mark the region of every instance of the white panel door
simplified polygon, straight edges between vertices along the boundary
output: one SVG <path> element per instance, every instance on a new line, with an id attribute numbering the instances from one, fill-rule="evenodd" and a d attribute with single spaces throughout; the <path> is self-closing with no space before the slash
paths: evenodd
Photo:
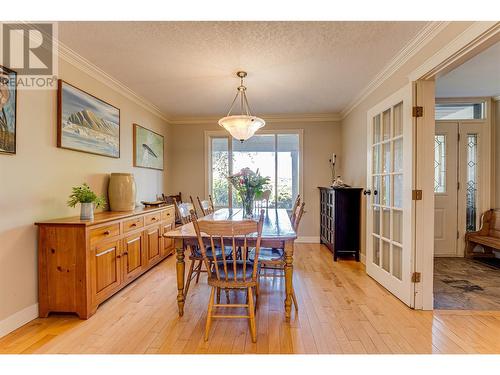
<path id="1" fill-rule="evenodd" d="M 411 280 L 413 251 L 412 246 L 412 193 L 413 157 L 411 103 L 411 87 L 407 86 L 394 94 L 368 111 L 367 148 L 368 159 L 367 170 L 367 189 L 364 193 L 367 197 L 367 243 L 366 270 L 369 275 L 409 306 L 414 306 L 414 295 Z"/>
<path id="2" fill-rule="evenodd" d="M 457 210 L 458 168 L 457 162 L 458 158 L 458 123 L 452 122 L 438 122 L 436 124 L 434 162 L 435 173 L 434 177 L 435 212 L 434 253 L 436 257 L 440 256 L 444 257 L 457 256 L 458 220 Z"/>

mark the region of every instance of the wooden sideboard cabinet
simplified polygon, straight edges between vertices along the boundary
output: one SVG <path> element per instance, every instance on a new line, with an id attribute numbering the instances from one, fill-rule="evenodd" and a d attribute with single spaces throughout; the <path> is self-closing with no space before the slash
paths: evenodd
<path id="1" fill-rule="evenodd" d="M 39 317 L 47 317 L 50 312 L 67 312 L 75 313 L 82 319 L 86 319 L 93 315 L 100 304 L 162 260 L 174 252 L 174 244 L 172 240 L 163 238 L 162 234 L 173 229 L 175 225 L 175 211 L 173 205 L 157 208 L 141 208 L 127 212 L 105 212 L 97 213 L 93 221 L 82 221 L 77 218 L 65 218 L 36 223 L 39 232 L 38 243 L 39 307 Z"/>
<path id="2" fill-rule="evenodd" d="M 320 191 L 320 241 L 328 247 L 333 252 L 334 260 L 343 255 L 354 256 L 357 261 L 359 261 L 360 238 L 360 216 L 361 188 L 331 188 L 319 187 Z"/>

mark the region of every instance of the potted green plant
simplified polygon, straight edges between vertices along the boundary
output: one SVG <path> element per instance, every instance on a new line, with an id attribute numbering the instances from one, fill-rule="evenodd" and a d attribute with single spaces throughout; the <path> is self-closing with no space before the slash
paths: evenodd
<path id="1" fill-rule="evenodd" d="M 75 207 L 79 202 L 81 205 L 81 209 L 80 220 L 93 220 L 94 216 L 94 208 L 104 207 L 106 205 L 106 201 L 104 197 L 96 195 L 85 182 L 81 186 L 77 186 L 72 188 L 72 192 L 67 203 L 69 207 Z"/>

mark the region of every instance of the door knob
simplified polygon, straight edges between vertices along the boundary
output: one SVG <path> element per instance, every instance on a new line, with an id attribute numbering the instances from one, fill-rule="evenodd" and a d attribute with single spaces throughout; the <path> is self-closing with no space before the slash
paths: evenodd
<path id="1" fill-rule="evenodd" d="M 365 190 L 364 190 L 363 194 L 366 196 L 367 195 L 371 195 L 371 190 L 369 189 Z"/>

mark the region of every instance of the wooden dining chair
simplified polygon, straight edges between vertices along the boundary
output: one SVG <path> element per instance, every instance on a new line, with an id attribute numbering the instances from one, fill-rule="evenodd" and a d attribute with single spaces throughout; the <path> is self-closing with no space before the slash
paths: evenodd
<path id="1" fill-rule="evenodd" d="M 200 216 L 205 216 L 202 210 L 202 215 L 199 215 L 198 211 L 195 204 L 193 197 L 191 195 L 189 196 L 191 204 L 198 218 Z"/>
<path id="2" fill-rule="evenodd" d="M 278 270 L 284 270 L 285 266 L 285 254 L 284 249 L 280 248 L 262 248 L 260 252 L 260 256 L 259 261 L 260 263 L 259 276 L 266 276 L 261 273 L 267 269 Z M 297 233 L 301 219 L 304 213 L 305 203 L 302 203 L 295 208 L 294 212 L 292 212 L 292 216 L 291 220 L 294 231 Z M 294 304 L 296 310 L 298 310 L 298 306 L 294 290 L 292 290 L 292 300 Z M 284 273 L 280 275 L 280 277 L 284 277 Z M 276 276 L 274 273 L 272 277 Z"/>
<path id="3" fill-rule="evenodd" d="M 261 211 L 259 221 L 252 220 L 232 221 L 218 221 L 198 220 L 193 211 L 192 220 L 198 239 L 199 246 L 206 266 L 210 271 L 208 275 L 208 283 L 211 288 L 207 311 L 207 316 L 204 340 L 208 340 L 212 319 L 217 318 L 248 318 L 252 342 L 256 342 L 256 330 L 254 296 L 254 290 L 257 298 L 258 292 L 258 263 L 264 216 L 264 211 Z M 231 290 L 246 290 L 247 299 L 245 304 L 220 304 L 219 299 L 214 303 L 215 295 L 220 289 Z M 231 308 L 246 308 L 249 315 L 218 315 L 213 313 L 218 307 Z M 214 249 L 217 245 L 221 247 L 223 255 L 221 259 L 215 257 L 208 252 L 206 242 Z M 236 258 L 237 242 L 242 251 L 241 260 Z M 224 255 L 227 246 L 232 250 L 232 256 L 228 257 Z M 250 250 L 254 253 L 254 261 L 249 260 Z M 253 235 L 250 242 L 249 235 Z"/>
<path id="4" fill-rule="evenodd" d="M 290 219 L 292 219 L 295 214 L 297 207 L 299 207 L 301 200 L 300 194 L 298 194 L 295 201 L 291 211 L 290 214 Z"/>
<path id="5" fill-rule="evenodd" d="M 211 203 L 211 198 L 209 195 L 210 200 L 205 200 L 201 201 L 199 197 L 197 197 L 198 203 L 204 217 L 214 212 L 213 203 Z"/>

